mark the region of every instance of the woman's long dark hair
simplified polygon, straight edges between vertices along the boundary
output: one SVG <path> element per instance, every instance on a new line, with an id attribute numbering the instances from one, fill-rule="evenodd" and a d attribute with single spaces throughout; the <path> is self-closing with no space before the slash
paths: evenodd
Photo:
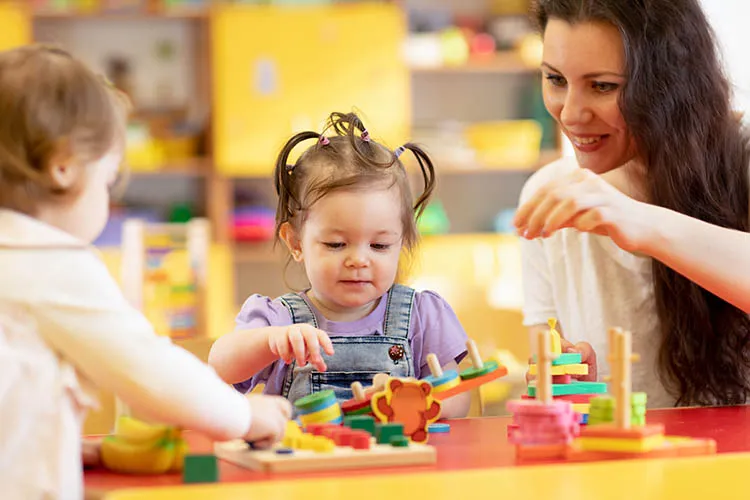
<path id="1" fill-rule="evenodd" d="M 558 19 L 572 24 L 582 22 L 605 22 L 615 26 L 621 34 L 625 46 L 626 82 L 621 95 L 620 109 L 647 169 L 647 188 L 652 203 L 716 225 L 743 231 L 748 231 L 748 166 L 750 162 L 748 143 L 738 119 L 732 111 L 730 87 L 722 69 L 713 32 L 697 0 L 537 0 L 532 11 L 542 33 L 550 19 Z M 750 391 L 750 356 L 748 351 L 750 320 L 747 314 L 699 286 L 660 262 L 653 260 L 653 277 L 661 337 L 658 361 L 659 374 L 666 388 L 676 397 L 678 405 L 739 404 L 747 402 Z"/>

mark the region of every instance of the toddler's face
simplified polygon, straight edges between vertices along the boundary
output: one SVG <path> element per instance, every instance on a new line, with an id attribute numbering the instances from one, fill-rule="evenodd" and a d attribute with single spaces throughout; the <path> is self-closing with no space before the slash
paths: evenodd
<path id="1" fill-rule="evenodd" d="M 312 208 L 303 228 L 298 251 L 294 259 L 304 263 L 308 278 L 311 284 L 311 298 L 329 313 L 350 313 L 357 310 L 368 310 L 393 284 L 396 276 L 402 244 L 401 198 L 397 186 L 350 191 L 334 191 L 316 203 Z"/>

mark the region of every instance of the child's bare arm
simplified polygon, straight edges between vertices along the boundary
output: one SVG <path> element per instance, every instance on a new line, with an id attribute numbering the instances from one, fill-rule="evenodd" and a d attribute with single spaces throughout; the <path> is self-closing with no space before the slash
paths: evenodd
<path id="1" fill-rule="evenodd" d="M 145 419 L 158 421 L 202 432 L 217 440 L 233 439 L 262 432 L 275 437 L 277 425 L 255 427 L 258 422 L 284 420 L 286 409 L 282 404 L 255 404 L 257 411 L 253 412 L 253 403 L 222 381 L 211 368 L 187 351 L 172 344 L 168 338 L 158 337 L 145 317 L 126 302 L 119 288 L 104 265 L 87 252 L 70 252 L 60 256 L 60 263 L 47 270 L 47 287 L 28 289 L 29 296 L 34 296 L 34 314 L 40 334 L 57 353 L 73 364 L 83 376 L 95 382 L 100 388 L 114 392 L 122 401 Z"/>
<path id="2" fill-rule="evenodd" d="M 321 349 L 329 355 L 333 355 L 333 346 L 326 333 L 306 324 L 286 326 L 273 326 L 244 330 L 237 330 L 218 339 L 213 345 L 209 355 L 209 363 L 227 383 L 237 383 L 247 380 L 277 359 L 290 363 L 294 360 L 303 367 L 308 361 L 320 371 L 325 371 L 326 366 L 320 353 Z"/>
<path id="3" fill-rule="evenodd" d="M 237 330 L 222 336 L 215 341 L 211 348 L 208 359 L 209 364 L 225 382 L 232 384 L 247 380 L 270 364 L 278 358 L 270 349 L 268 339 L 273 331 L 288 328 L 286 327 L 264 327 L 255 329 Z"/>

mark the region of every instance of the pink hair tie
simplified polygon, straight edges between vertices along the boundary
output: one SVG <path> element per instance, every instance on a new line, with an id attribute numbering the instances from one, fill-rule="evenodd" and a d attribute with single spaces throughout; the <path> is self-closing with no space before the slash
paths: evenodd
<path id="1" fill-rule="evenodd" d="M 329 139 L 325 136 L 324 135 L 320 135 L 319 139 L 319 143 L 324 146 L 329 145 L 330 143 Z"/>
<path id="2" fill-rule="evenodd" d="M 369 132 L 365 129 L 364 129 L 361 135 L 361 139 L 366 142 L 369 142 L 370 140 L 370 136 Z"/>

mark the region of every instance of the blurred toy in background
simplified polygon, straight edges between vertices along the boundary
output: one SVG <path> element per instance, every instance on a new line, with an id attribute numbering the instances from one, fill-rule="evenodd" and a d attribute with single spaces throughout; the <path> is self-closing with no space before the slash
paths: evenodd
<path id="1" fill-rule="evenodd" d="M 274 210 L 263 206 L 241 206 L 234 209 L 232 221 L 232 234 L 235 241 L 253 242 L 273 240 L 275 223 L 275 214 Z"/>
<path id="2" fill-rule="evenodd" d="M 450 228 L 450 223 L 447 214 L 443 205 L 439 199 L 434 199 L 426 208 L 424 212 L 418 221 L 417 225 L 419 233 L 424 235 L 439 234 L 444 234 L 448 232 Z"/>
<path id="3" fill-rule="evenodd" d="M 491 61 L 500 52 L 517 51 L 523 40 L 534 31 L 528 18 L 526 2 L 495 2 L 489 12 L 457 9 L 454 11 L 434 6 L 427 8 L 412 8 L 408 10 L 410 33 L 406 48 L 407 59 L 415 67 L 458 66 L 473 61 Z M 523 59 L 523 63 L 538 66 L 539 62 Z"/>
<path id="4" fill-rule="evenodd" d="M 242 242 L 259 242 L 273 240 L 275 228 L 275 210 L 270 207 L 271 202 L 265 194 L 255 189 L 240 188 L 236 190 L 235 195 L 234 209 L 232 215 L 230 233 L 235 241 Z"/>
<path id="5" fill-rule="evenodd" d="M 104 13 L 109 14 L 125 14 L 154 13 L 184 9 L 206 9 L 213 0 L 31 0 L 32 8 L 39 12 L 50 12 L 84 14 Z"/>
<path id="6" fill-rule="evenodd" d="M 100 450 L 101 462 L 106 468 L 115 472 L 130 474 L 161 474 L 182 471 L 188 448 L 186 441 L 182 437 L 181 430 L 170 426 L 148 423 L 126 415 L 118 417 L 115 424 L 115 431 L 102 439 Z"/>
<path id="7" fill-rule="evenodd" d="M 500 211 L 494 219 L 493 228 L 496 233 L 516 235 L 516 229 L 512 222 L 516 212 L 516 208 L 507 208 Z"/>
<path id="8" fill-rule="evenodd" d="M 207 255 L 210 238 L 208 221 L 204 219 L 193 219 L 185 224 L 148 224 L 140 220 L 128 219 L 123 226 L 122 288 L 130 303 L 140 309 L 153 325 L 158 334 L 174 338 L 193 337 L 203 331 L 205 323 L 204 298 L 207 279 Z"/>
<path id="9" fill-rule="evenodd" d="M 463 32 L 458 28 L 448 28 L 440 33 L 440 38 L 442 58 L 443 64 L 447 66 L 458 66 L 466 63 L 469 58 L 470 51 L 468 42 Z"/>
<path id="10" fill-rule="evenodd" d="M 528 368 L 528 363 L 519 361 L 509 350 L 498 350 L 492 357 L 508 369 L 508 374 L 501 379 L 485 384 L 479 388 L 481 411 L 481 416 L 499 416 L 511 414 L 506 407 L 508 401 L 518 399 L 525 393 L 527 388 L 526 375 Z"/>

